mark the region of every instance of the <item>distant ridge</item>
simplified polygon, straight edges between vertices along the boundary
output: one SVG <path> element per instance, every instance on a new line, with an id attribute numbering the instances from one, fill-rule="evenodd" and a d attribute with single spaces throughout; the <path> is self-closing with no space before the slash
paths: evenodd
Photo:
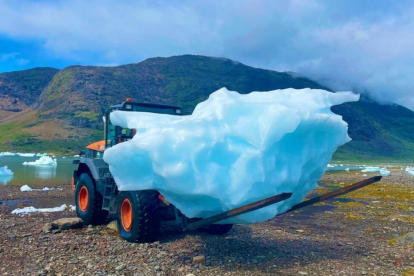
<path id="1" fill-rule="evenodd" d="M 288 88 L 314 88 L 329 89 L 314 81 L 294 74 L 254 68 L 229 59 L 190 55 L 163 58 L 153 58 L 137 63 L 113 67 L 79 66 L 71 66 L 61 70 L 50 68 L 41 68 L 0 74 L 0 116 L 6 117 L 13 113 L 14 119 L 0 123 L 0 150 L 23 150 L 35 147 L 56 152 L 75 152 L 82 149 L 88 143 L 101 138 L 101 116 L 109 105 L 124 101 L 129 96 L 138 101 L 182 106 L 186 114 L 191 113 L 197 103 L 206 99 L 210 93 L 222 87 L 242 93 Z M 338 149 L 334 159 L 343 160 L 399 160 L 403 161 L 414 160 L 414 112 L 398 105 L 381 105 L 365 96 L 359 102 L 333 107 L 333 111 L 343 116 L 349 124 L 349 133 L 353 141 Z"/>

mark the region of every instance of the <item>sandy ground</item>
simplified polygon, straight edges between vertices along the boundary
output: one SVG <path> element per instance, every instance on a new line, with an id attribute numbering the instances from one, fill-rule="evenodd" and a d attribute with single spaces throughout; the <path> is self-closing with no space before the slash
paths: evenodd
<path id="1" fill-rule="evenodd" d="M 413 246 L 395 246 L 395 238 L 414 230 L 414 177 L 398 169 L 379 183 L 322 204 L 277 217 L 265 223 L 246 226 L 235 226 L 226 236 L 211 236 L 197 232 L 183 233 L 171 224 L 163 224 L 159 242 L 148 244 L 135 244 L 124 241 L 104 225 L 46 234 L 41 231 L 44 224 L 58 218 L 76 216 L 74 212 L 45 213 L 22 216 L 12 215 L 11 210 L 17 206 L 30 205 L 31 201 L 48 197 L 48 205 L 59 206 L 73 195 L 69 185 L 64 186 L 62 191 L 36 192 L 24 193 L 14 186 L 0 185 L 0 270 L 0 275 L 221 275 L 414 275 L 414 259 Z M 313 194 L 322 193 L 366 178 L 360 173 L 351 172 L 325 175 L 323 179 L 324 185 Z M 193 263 L 193 257 L 202 255 L 206 256 L 205 264 Z"/>

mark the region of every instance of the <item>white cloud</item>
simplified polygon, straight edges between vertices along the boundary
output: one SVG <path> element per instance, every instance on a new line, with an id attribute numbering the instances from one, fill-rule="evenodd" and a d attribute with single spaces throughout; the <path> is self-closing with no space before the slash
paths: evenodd
<path id="1" fill-rule="evenodd" d="M 27 65 L 30 61 L 30 60 L 23 58 L 20 57 L 20 53 L 16 52 L 11 52 L 7 53 L 4 53 L 0 54 L 0 62 L 5 62 L 14 63 L 18 65 L 19 66 L 23 66 Z"/>
<path id="2" fill-rule="evenodd" d="M 124 1 L 120 2 L 91 0 L 87 2 L 78 0 L 70 1 L 7 1 L 0 0 L 0 33 L 15 40 L 35 39 L 43 42 L 44 50 L 56 56 L 80 63 L 107 64 L 119 64 L 136 62 L 149 57 L 178 55 L 186 53 L 228 57 L 250 65 L 272 69 L 298 72 L 339 88 L 354 88 L 362 91 L 369 90 L 377 98 L 386 102 L 396 102 L 414 109 L 414 55 L 411 51 L 414 47 L 414 3 L 407 1 L 392 2 L 384 0 L 378 0 L 368 5 L 361 5 L 359 0 L 330 1 L 326 0 L 272 0 L 186 1 Z"/>

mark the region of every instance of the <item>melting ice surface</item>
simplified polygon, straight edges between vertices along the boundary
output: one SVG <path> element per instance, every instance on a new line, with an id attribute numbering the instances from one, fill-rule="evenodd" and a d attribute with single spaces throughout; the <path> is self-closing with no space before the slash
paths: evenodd
<path id="1" fill-rule="evenodd" d="M 252 212 L 235 217 L 222 223 L 253 223 L 267 220 L 286 211 L 292 206 L 302 201 L 308 192 L 317 187 L 317 181 L 322 177 L 336 148 L 351 140 L 347 133 L 347 123 L 339 116 L 330 111 L 331 106 L 358 100 L 360 96 L 349 92 L 332 93 L 324 90 L 300 89 L 290 89 L 242 94 L 222 88 L 214 93 L 205 101 L 197 105 L 192 115 L 182 116 L 136 112 L 115 111 L 111 115 L 110 121 L 117 126 L 137 129 L 137 133 L 132 140 L 121 143 L 105 151 L 104 159 L 108 164 L 120 191 L 155 189 L 187 216 L 204 218 L 247 204 L 284 192 L 294 193 L 289 200 Z"/>
<path id="2" fill-rule="evenodd" d="M 46 155 L 41 156 L 40 159 L 37 160 L 32 162 L 23 162 L 23 165 L 40 166 L 52 167 L 56 167 L 57 165 L 57 160 L 50 157 L 45 154 Z"/>

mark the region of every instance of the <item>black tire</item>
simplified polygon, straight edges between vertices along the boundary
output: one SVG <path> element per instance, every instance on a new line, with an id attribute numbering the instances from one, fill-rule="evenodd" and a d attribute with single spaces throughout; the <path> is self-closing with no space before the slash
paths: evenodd
<path id="1" fill-rule="evenodd" d="M 226 234 L 232 229 L 233 225 L 234 224 L 212 224 L 202 229 L 201 230 L 201 231 L 211 235 L 222 235 Z"/>
<path id="2" fill-rule="evenodd" d="M 117 216 L 118 226 L 120 230 L 120 236 L 124 239 L 130 242 L 137 242 L 142 243 L 155 241 L 158 237 L 160 226 L 158 191 L 148 190 L 145 191 L 134 191 L 120 192 L 117 198 Z M 131 208 L 130 220 L 128 219 L 123 219 L 122 212 L 122 207 L 124 203 L 126 205 L 130 204 Z M 126 215 L 123 217 L 130 217 Z M 128 214 L 128 211 L 124 212 Z"/>
<path id="3" fill-rule="evenodd" d="M 87 225 L 91 224 L 95 225 L 104 223 L 108 215 L 108 211 L 102 209 L 103 199 L 101 195 L 96 189 L 95 185 L 91 177 L 88 173 L 82 173 L 77 182 L 76 187 L 75 194 L 76 212 L 78 217 L 82 219 L 84 224 Z M 86 206 L 80 197 L 80 193 L 85 194 L 85 188 L 86 190 L 87 197 L 87 202 Z"/>

